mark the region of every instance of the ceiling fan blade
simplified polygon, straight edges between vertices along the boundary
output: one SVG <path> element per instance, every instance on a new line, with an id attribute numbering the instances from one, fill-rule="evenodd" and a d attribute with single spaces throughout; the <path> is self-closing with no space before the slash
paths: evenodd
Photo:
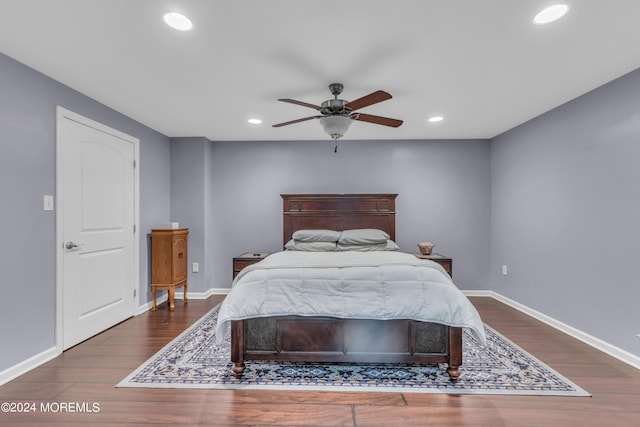
<path id="1" fill-rule="evenodd" d="M 308 120 L 321 118 L 323 116 L 309 116 L 311 117 L 307 117 L 290 121 L 272 125 L 272 127 L 280 127 L 305 121 L 309 121 Z"/>
<path id="2" fill-rule="evenodd" d="M 280 101 L 294 104 L 311 108 L 315 109 L 319 111 L 320 111 L 322 107 L 311 104 L 291 99 L 277 99 Z"/>
<path id="3" fill-rule="evenodd" d="M 382 125 L 393 127 L 398 127 L 403 124 L 402 120 L 395 119 L 373 115 L 360 113 L 353 113 L 350 117 L 355 120 L 367 122 Z"/>
<path id="4" fill-rule="evenodd" d="M 345 104 L 345 107 L 350 109 L 354 111 L 392 98 L 391 94 L 381 90 L 379 90 L 370 94 Z"/>

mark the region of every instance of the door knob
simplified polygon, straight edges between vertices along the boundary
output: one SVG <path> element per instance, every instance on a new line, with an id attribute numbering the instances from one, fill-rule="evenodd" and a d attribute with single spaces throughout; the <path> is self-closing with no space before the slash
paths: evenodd
<path id="1" fill-rule="evenodd" d="M 76 249 L 83 245 L 84 244 L 75 244 L 74 242 L 70 241 L 68 241 L 65 245 L 65 246 L 67 250 L 71 250 Z"/>

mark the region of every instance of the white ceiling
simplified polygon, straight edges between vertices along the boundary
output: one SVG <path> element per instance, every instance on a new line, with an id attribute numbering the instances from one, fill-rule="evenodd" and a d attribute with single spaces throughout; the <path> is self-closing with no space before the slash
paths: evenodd
<path id="1" fill-rule="evenodd" d="M 402 139 L 491 138 L 626 73 L 640 67 L 640 0 L 564 0 L 571 8 L 565 18 L 545 26 L 532 25 L 533 16 L 552 0 L 325 0 L 321 1 L 287 0 L 0 0 L 0 51 L 168 136 L 204 136 L 214 140 L 329 140 L 316 120 L 273 129 L 270 125 L 317 114 L 316 110 L 276 101 L 280 98 L 291 98 L 316 105 L 332 97 L 327 86 L 335 81 L 346 85 L 341 98 L 351 101 L 381 88 L 393 95 L 393 99 L 360 110 L 367 113 L 405 120 L 398 129 L 361 122 L 354 123 L 343 139 Z M 169 10 L 189 15 L 195 26 L 192 32 L 176 32 L 165 25 L 161 17 Z M 437 113 L 446 119 L 438 124 L 427 123 L 427 118 Z M 263 119 L 261 126 L 246 123 L 252 116 Z"/>

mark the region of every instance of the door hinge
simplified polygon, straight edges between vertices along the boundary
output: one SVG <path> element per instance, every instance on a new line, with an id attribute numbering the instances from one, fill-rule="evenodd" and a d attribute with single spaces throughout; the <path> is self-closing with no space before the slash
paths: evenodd
<path id="1" fill-rule="evenodd" d="M 135 298 L 137 294 L 137 290 L 135 288 L 133 294 L 134 298 Z"/>
<path id="2" fill-rule="evenodd" d="M 133 160 L 133 168 L 135 169 L 137 165 L 136 160 Z"/>
<path id="3" fill-rule="evenodd" d="M 135 223 L 133 226 L 133 233 L 135 234 L 137 230 Z"/>

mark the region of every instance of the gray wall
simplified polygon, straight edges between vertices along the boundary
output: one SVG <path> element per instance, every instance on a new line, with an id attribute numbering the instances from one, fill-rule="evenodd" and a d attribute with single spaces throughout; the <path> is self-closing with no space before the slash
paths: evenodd
<path id="1" fill-rule="evenodd" d="M 168 138 L 15 61 L 5 55 L 0 54 L 0 182 L 0 216 L 3 226 L 3 243 L 0 247 L 1 292 L 3 303 L 0 312 L 0 342 L 4 343 L 0 352 L 0 372 L 55 346 L 55 212 L 43 212 L 43 194 L 55 195 L 55 147 L 56 105 L 61 106 L 140 139 L 141 235 L 140 303 L 144 304 L 150 299 L 147 260 L 147 243 L 145 230 L 166 219 L 169 212 L 170 167 Z"/>
<path id="2" fill-rule="evenodd" d="M 282 251 L 282 193 L 367 193 L 382 192 L 397 193 L 397 242 L 404 251 L 415 252 L 419 241 L 430 240 L 436 243 L 436 251 L 453 257 L 455 282 L 463 289 L 486 289 L 489 279 L 490 169 L 490 149 L 488 141 L 341 141 L 338 153 L 334 153 L 331 141 L 278 141 L 210 142 L 205 175 L 194 178 L 196 167 L 189 171 L 172 169 L 172 180 L 190 181 L 193 187 L 205 188 L 206 214 L 205 242 L 208 246 L 205 257 L 207 288 L 229 288 L 232 276 L 231 258 L 246 251 Z M 186 204 L 194 195 L 172 194 L 172 204 Z M 193 154 L 193 141 L 173 141 L 173 151 L 180 145 Z M 203 232 L 192 228 L 192 232 Z M 204 187 L 198 181 L 205 181 Z"/>
<path id="3" fill-rule="evenodd" d="M 494 139 L 491 145 L 492 220 L 491 283 L 494 291 L 634 354 L 640 356 L 640 340 L 634 336 L 640 333 L 640 289 L 637 268 L 640 254 L 640 69 L 587 94 Z M 508 265 L 508 276 L 501 275 L 502 264 Z"/>

